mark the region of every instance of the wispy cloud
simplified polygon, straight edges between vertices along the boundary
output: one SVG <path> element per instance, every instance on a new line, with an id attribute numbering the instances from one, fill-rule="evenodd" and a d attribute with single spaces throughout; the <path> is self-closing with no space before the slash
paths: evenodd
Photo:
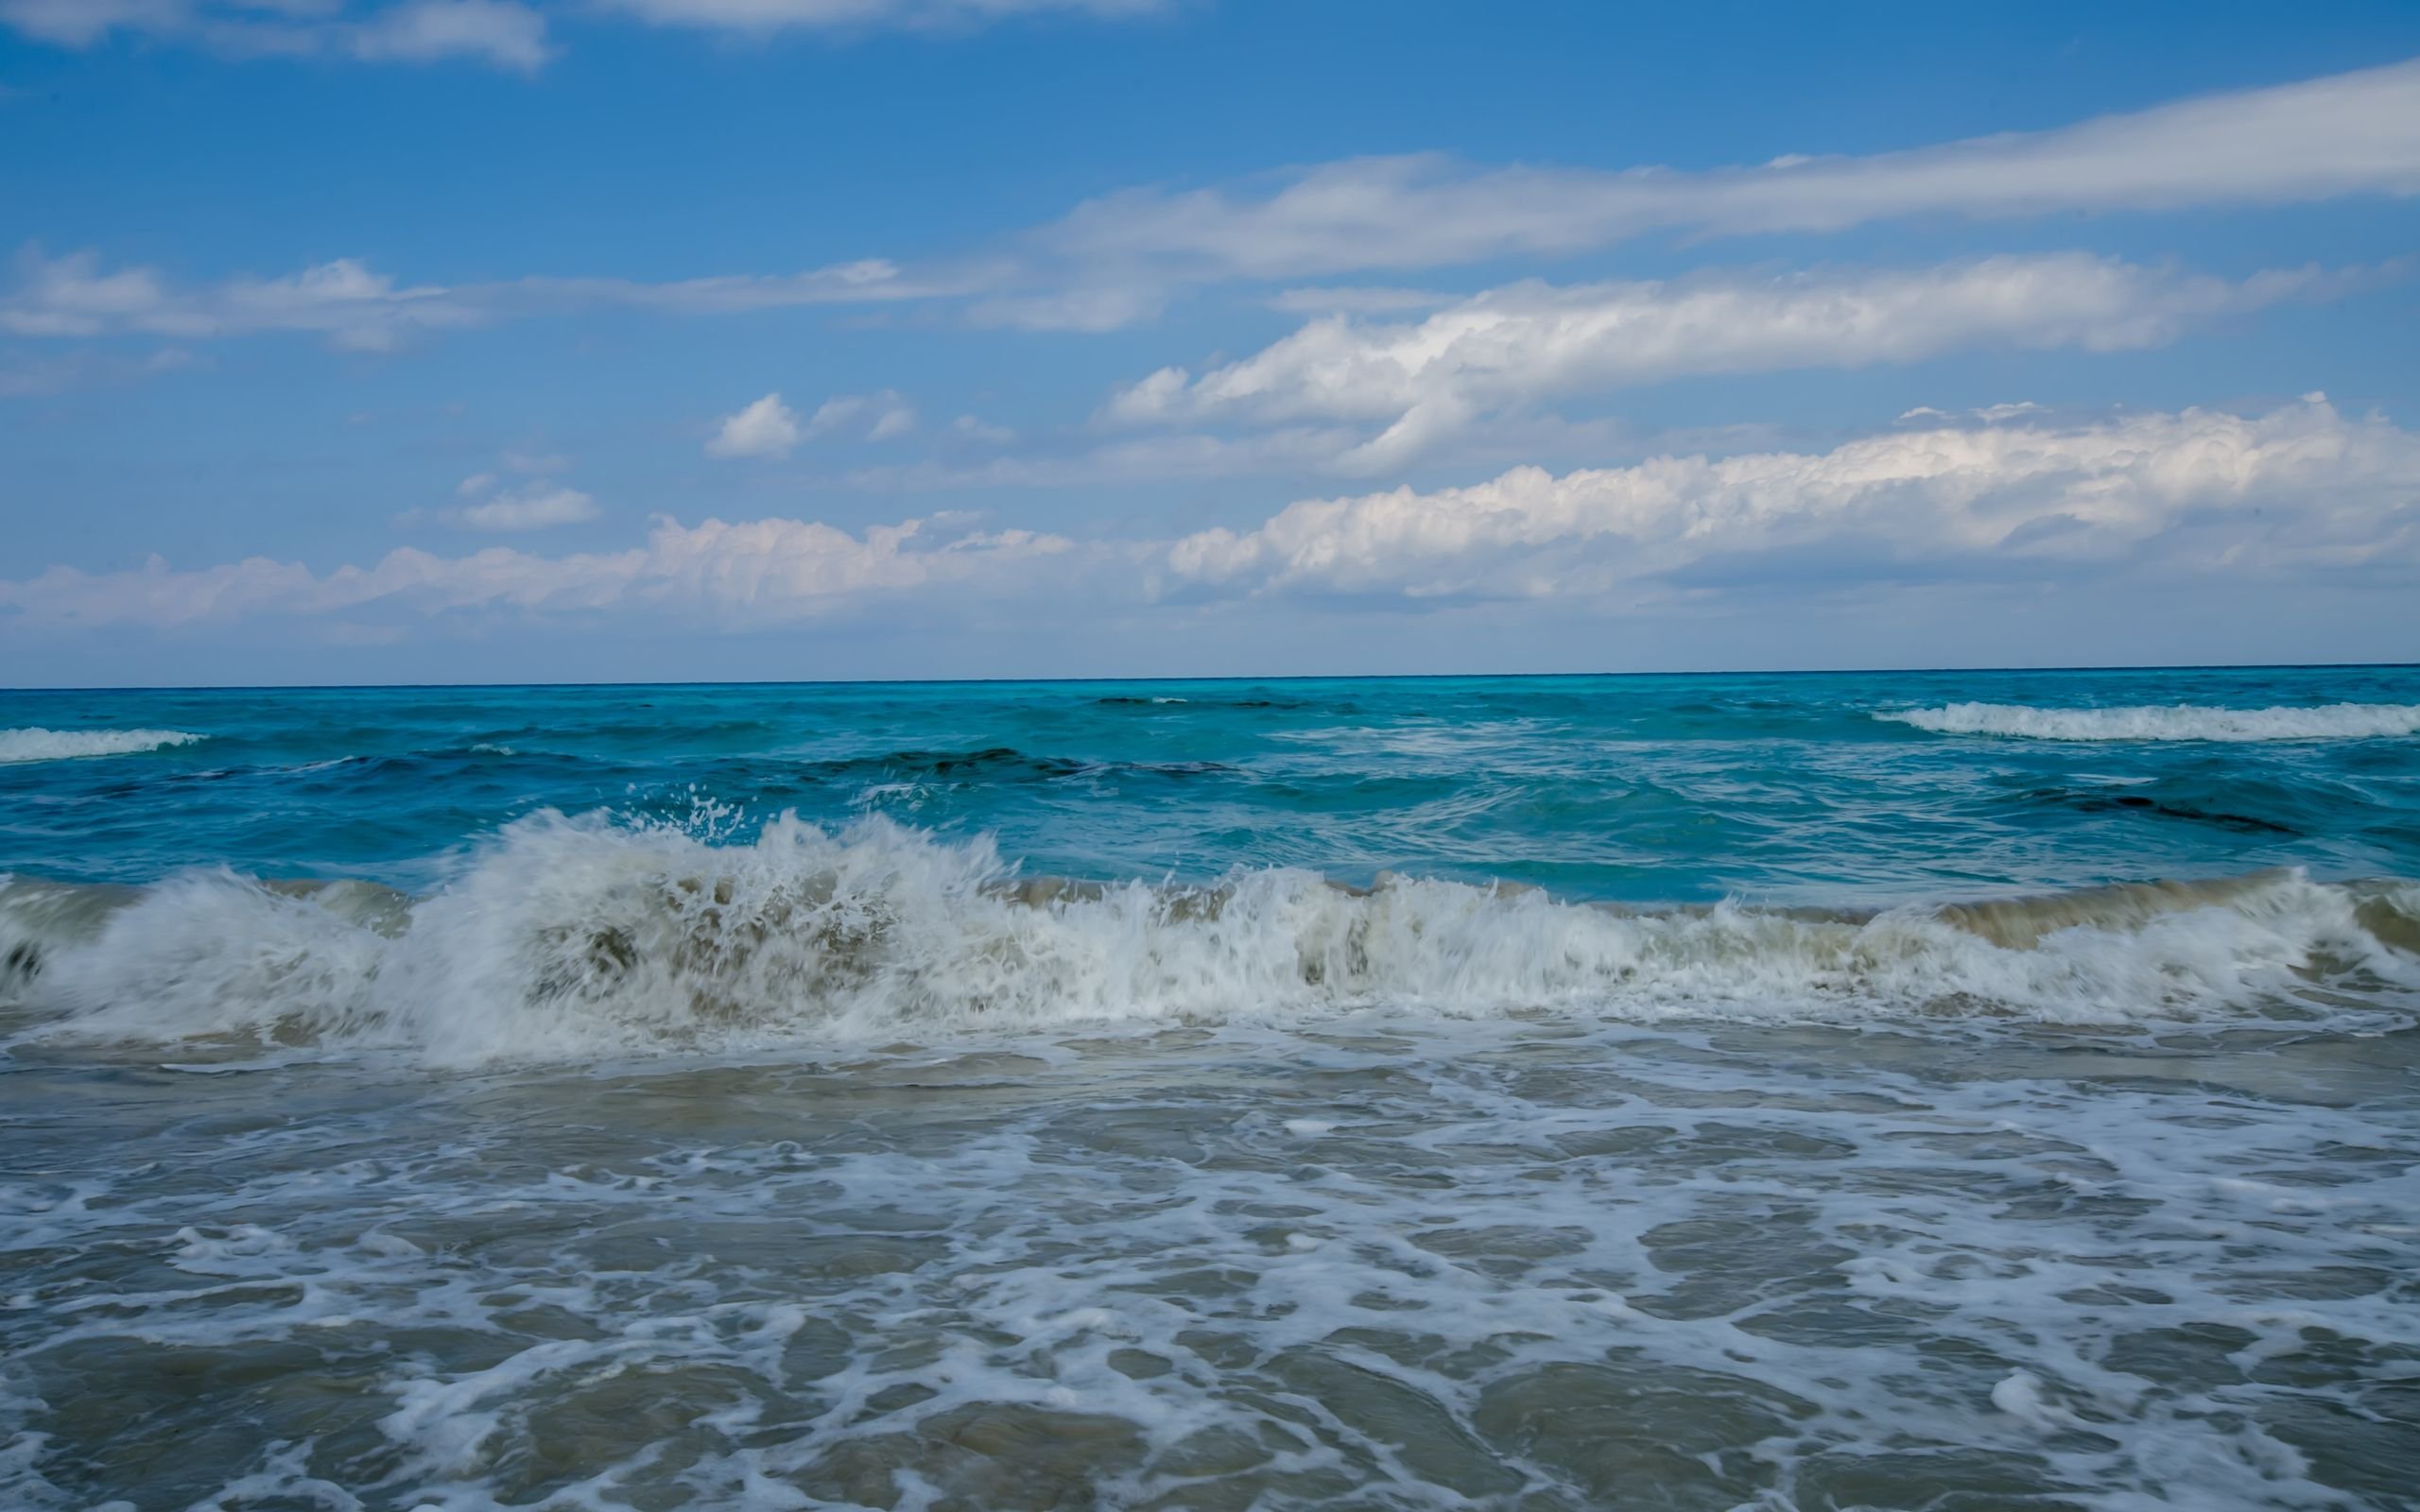
<path id="1" fill-rule="evenodd" d="M 808 437 L 851 434 L 868 441 L 881 441 L 903 436 L 915 429 L 919 419 L 914 409 L 897 390 L 886 389 L 868 395 L 839 395 L 824 402 L 805 426 Z"/>
<path id="2" fill-rule="evenodd" d="M 20 257 L 20 286 L 0 301 L 0 331 L 62 336 L 137 330 L 189 339 L 266 330 L 316 331 L 345 347 L 390 347 L 414 333 L 611 307 L 700 314 L 811 305 L 950 300 L 968 325 L 1028 331 L 1110 332 L 1150 319 L 1185 284 L 1338 277 L 1586 251 L 1656 231 L 1697 236 L 1832 232 L 1876 220 L 1925 215 L 2000 219 L 2081 211 L 2136 212 L 2303 203 L 2353 195 L 2420 194 L 2420 60 L 2273 87 L 2216 94 L 2066 127 L 1858 157 L 1787 157 L 1760 166 L 1708 170 L 1478 167 L 1433 156 L 1354 159 L 1200 191 L 1136 189 L 1084 203 L 1063 217 L 958 257 L 911 266 L 876 257 L 788 274 L 726 276 L 666 282 L 546 276 L 459 284 L 410 284 L 349 258 L 282 275 L 178 288 L 155 268 L 106 268 L 93 253 Z M 421 0 L 354 16 L 339 0 L 290 0 L 299 9 L 271 20 L 388 56 L 440 57 L 523 9 L 503 0 Z M 231 10 L 211 0 L 0 0 L 0 18 L 63 43 Z M 955 9 L 975 19 L 1016 9 L 1015 0 L 925 8 L 749 0 L 637 0 L 706 26 L 844 25 Z M 1396 286 L 1283 289 L 1268 301 L 1289 312 L 1371 316 L 1433 307 L 1452 298 Z"/>
<path id="3" fill-rule="evenodd" d="M 769 393 L 719 421 L 717 433 L 705 445 L 706 455 L 722 459 L 786 457 L 801 442 L 823 437 L 845 436 L 873 443 L 903 437 L 918 427 L 916 409 L 897 390 L 886 389 L 868 395 L 838 395 L 825 401 L 804 422 L 778 392 Z"/>
<path id="4" fill-rule="evenodd" d="M 592 495 L 562 484 L 541 480 L 493 492 L 483 487 L 471 490 L 477 501 L 449 512 L 448 521 L 469 529 L 489 532 L 522 532 L 586 522 L 595 519 L 599 511 Z"/>
<path id="5" fill-rule="evenodd" d="M 881 30 L 961 30 L 1020 18 L 1057 16 L 1123 19 L 1162 14 L 1175 8 L 1168 0 L 601 0 L 603 7 L 655 25 L 758 36 L 786 31 L 849 33 Z"/>
<path id="6" fill-rule="evenodd" d="M 1086 203 L 1033 237 L 1040 249 L 1075 266 L 1114 270 L 1127 282 L 1324 277 L 1368 270 L 1434 267 L 1505 256 L 1572 254 L 1658 231 L 1702 235 L 1835 232 L 1872 221 L 1931 214 L 1995 219 L 2078 211 L 2130 212 L 2306 203 L 2349 195 L 2420 194 L 2420 60 L 2285 85 L 2219 94 L 2045 131 L 1997 134 L 1910 150 L 1860 156 L 1790 156 L 1759 165 L 1711 170 L 1474 167 L 1436 155 L 1364 158 L 1326 163 L 1240 185 L 1182 192 L 1141 188 Z"/>
<path id="7" fill-rule="evenodd" d="M 85 387 L 131 381 L 197 366 L 198 357 L 185 348 L 165 346 L 142 356 L 126 356 L 84 351 L 59 356 L 29 355 L 18 352 L 0 354 L 0 398 L 40 398 Z"/>
<path id="8" fill-rule="evenodd" d="M 354 7 L 345 0 L 0 0 L 0 22 L 35 40 L 70 48 L 92 47 L 120 34 L 188 43 L 232 57 L 319 57 L 408 62 L 468 60 L 509 70 L 535 72 L 553 57 L 544 17 L 519 0 L 398 0 L 391 4 Z"/>
<path id="9" fill-rule="evenodd" d="M 1976 345 L 2109 350 L 2164 344 L 2196 322 L 2342 286 L 2344 281 L 2309 270 L 2268 272 L 2236 283 L 2074 253 L 1996 257 L 1908 271 L 1830 272 L 1773 278 L 1731 275 L 1562 287 L 1529 281 L 1460 301 L 1415 323 L 1363 322 L 1346 314 L 1319 318 L 1257 353 L 1198 375 L 1169 367 L 1115 393 L 1103 414 L 1115 423 L 1157 424 L 1235 421 L 1256 424 L 1357 423 L 1379 426 L 1332 458 L 1336 471 L 1363 473 L 1407 465 L 1485 416 L 1548 399 L 1703 374 L 1905 363 Z"/>
<path id="10" fill-rule="evenodd" d="M 619 552 L 545 556 L 501 546 L 454 558 L 405 547 L 366 567 L 347 565 L 320 575 L 302 563 L 256 558 L 197 570 L 177 570 L 156 556 L 132 572 L 92 574 L 58 566 L 28 581 L 0 583 L 0 620 L 53 629 L 140 626 L 164 628 L 268 615 L 325 616 L 380 606 L 430 615 L 482 611 L 564 615 L 624 610 L 735 627 L 783 623 L 835 613 L 871 598 L 926 590 L 967 593 L 1033 590 L 1043 567 L 1078 555 L 1065 538 L 1024 531 L 973 532 L 962 519 L 914 519 L 853 534 L 822 523 L 776 518 L 730 524 L 711 518 L 694 526 L 658 516 L 643 544 Z"/>
<path id="11" fill-rule="evenodd" d="M 272 280 L 241 277 L 195 287 L 177 287 L 156 269 L 140 266 L 109 268 L 90 250 L 53 258 L 30 247 L 17 257 L 17 286 L 0 298 L 0 331 L 26 337 L 83 337 L 142 333 L 195 340 L 277 332 L 318 334 L 342 349 L 388 350 L 422 334 L 485 326 L 514 319 L 611 309 L 708 316 L 821 304 L 860 304 L 956 295 L 979 285 L 979 275 L 909 276 L 894 265 L 872 259 L 785 275 L 714 277 L 658 283 L 603 278 L 543 277 L 453 285 L 407 284 L 357 260 L 341 259 Z"/>

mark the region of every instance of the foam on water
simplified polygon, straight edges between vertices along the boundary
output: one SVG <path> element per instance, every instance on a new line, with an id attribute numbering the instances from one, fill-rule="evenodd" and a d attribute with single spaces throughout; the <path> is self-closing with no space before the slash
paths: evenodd
<path id="1" fill-rule="evenodd" d="M 27 1278 L 0 1316 L 10 1386 L 0 1403 L 1 1497 L 62 1512 L 121 1494 L 155 1505 L 884 1507 L 1431 1507 L 2081 1505 L 2204 1511 L 2393 1505 L 2420 1456 L 2394 1428 L 2420 1362 L 2408 1279 L 2420 1261 L 2420 1118 L 2338 1069 L 2370 1061 L 2383 1089 L 2412 1069 L 2408 1035 L 2361 1043 L 2277 1035 L 2259 1047 L 2098 1041 L 2005 1023 L 1980 1057 L 1923 1036 L 1387 1018 L 1331 1034 L 1247 1025 L 1126 1046 L 1027 1038 L 839 1063 L 399 1079 L 318 1069 L 164 1085 L 127 1066 L 102 1108 L 62 1072 L 41 1178 L 0 1189 L 0 1256 Z M 170 1158 L 210 1129 L 206 1174 Z M 98 1118 L 115 1131 L 106 1153 L 76 1132 Z"/>
<path id="2" fill-rule="evenodd" d="M 2331 1014 L 2357 1000 L 2393 1007 L 2420 988 L 2420 891 L 2401 884 L 2328 885 L 2290 870 L 2222 882 L 2110 888 L 2041 899 L 1842 914 L 1739 905 L 1644 913 L 1564 902 L 1540 892 L 1392 876 L 1355 890 L 1298 869 L 1241 869 L 1209 889 L 1020 879 L 985 839 L 952 842 L 876 817 L 833 833 L 785 816 L 745 844 L 717 844 L 683 829 L 544 813 L 509 826 L 447 885 L 419 899 L 363 884 L 272 885 L 220 869 L 191 872 L 139 889 L 0 884 L 0 993 L 41 1038 L 166 1041 L 231 1037 L 293 1042 L 407 1046 L 443 1061 L 928 1039 L 975 1030 L 1305 1020 L 1376 1007 L 1479 1018 L 1542 1010 L 1644 1021 L 1702 1015 L 1777 1021 L 1990 1016 L 2098 1024 L 2213 1014 Z"/>
<path id="3" fill-rule="evenodd" d="M 0 730 L 0 764 L 29 763 L 138 753 L 196 743 L 207 737 L 182 730 L 145 729 L 118 730 L 57 730 L 34 727 Z"/>
<path id="4" fill-rule="evenodd" d="M 2209 741 L 2229 742 L 2349 740 L 2407 735 L 2420 732 L 2420 705 L 2340 703 L 2314 707 L 2221 708 L 2187 705 L 2081 708 L 2045 708 L 1964 701 L 1937 707 L 1880 712 L 1875 717 L 1939 733 L 1979 734 L 2057 741 L 2122 742 Z"/>

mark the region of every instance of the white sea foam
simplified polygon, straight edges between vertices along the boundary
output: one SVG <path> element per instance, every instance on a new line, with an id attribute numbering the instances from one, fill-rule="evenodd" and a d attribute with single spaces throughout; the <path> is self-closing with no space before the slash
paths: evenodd
<path id="1" fill-rule="evenodd" d="M 162 1041 L 231 1036 L 318 1043 L 403 1044 L 444 1060 L 942 1038 L 971 1032 L 1115 1023 L 1286 1022 L 1373 1007 L 1481 1018 L 1540 1009 L 1641 1021 L 1698 1015 L 1773 1020 L 1986 1014 L 2064 1022 L 2119 1022 L 2326 1003 L 2322 988 L 2420 989 L 2412 945 L 2420 887 L 2319 884 L 2297 872 L 1952 908 L 1901 907 L 1866 918 L 1809 917 L 1737 906 L 1642 915 L 1461 884 L 1391 877 L 1359 893 L 1295 869 L 1243 870 L 1209 890 L 1019 881 L 986 841 L 953 843 L 874 817 L 836 834 L 785 816 L 749 845 L 713 845 L 682 832 L 544 814 L 508 827 L 451 885 L 417 901 L 355 883 L 302 892 L 217 870 L 184 874 L 132 894 L 95 895 L 23 882 L 0 885 L 0 998 L 14 998 L 44 1035 Z"/>
<path id="2" fill-rule="evenodd" d="M 2420 705 L 2339 703 L 2325 706 L 2245 709 L 2187 705 L 2060 709 L 1963 701 L 1937 707 L 1880 712 L 1874 717 L 1946 734 L 1982 734 L 2032 739 L 2090 742 L 2193 741 L 2237 742 L 2376 738 L 2420 733 Z"/>
<path id="3" fill-rule="evenodd" d="M 137 753 L 195 743 L 206 738 L 200 734 L 176 730 L 145 729 L 126 730 L 61 730 L 35 727 L 0 730 L 0 765 Z"/>
<path id="4" fill-rule="evenodd" d="M 84 1066 L 30 1064 L 12 1076 L 12 1133 L 43 1176 L 0 1191 L 0 1256 L 42 1276 L 0 1312 L 0 1504 L 67 1512 L 123 1493 L 148 1506 L 1512 1506 L 2070 1505 L 2224 1512 L 2400 1505 L 2411 1457 L 2401 1407 L 2420 1329 L 2407 1293 L 2420 1244 L 2394 1228 L 2420 1203 L 2407 1046 L 2300 1035 L 2159 1059 L 2102 1037 L 2012 1033 L 1987 1057 L 1924 1037 L 1377 1020 L 1347 1035 L 1245 1028 L 1067 1056 L 906 1053 L 820 1064 L 516 1071 L 465 1081 L 322 1071 L 95 1096 Z M 259 1390 L 302 1358 L 310 1390 Z M 1334 1137 L 1306 1143 L 1293 1125 L 1343 1117 Z"/>

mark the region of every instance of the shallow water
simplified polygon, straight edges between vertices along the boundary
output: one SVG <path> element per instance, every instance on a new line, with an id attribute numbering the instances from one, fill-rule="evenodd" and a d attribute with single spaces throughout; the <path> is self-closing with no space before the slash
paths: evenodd
<path id="1" fill-rule="evenodd" d="M 666 1063 L 434 1076 L 397 1063 L 170 1070 L 155 1057 L 23 1057 L 9 1077 L 11 1162 L 36 1169 L 9 1188 L 8 1386 L 20 1410 L 18 1504 L 482 1506 L 2310 1506 L 2409 1505 L 2420 1477 L 2420 1037 L 2077 1031 L 1651 1030 L 1542 1019 L 1448 1025 L 1362 1017 L 1326 1031 L 1220 1030 L 750 1065 Z"/>
<path id="2" fill-rule="evenodd" d="M 184 731 L 199 741 L 0 765 L 0 1505 L 181 1507 L 2420 1507 L 2420 742 L 2332 708 L 2420 705 L 2420 676 L 2364 672 L 1826 679 L 1142 687 L 27 696 L 12 730 Z M 560 723 L 550 765 L 479 766 L 511 700 Z M 630 697 L 675 710 L 661 726 L 600 732 Z M 2037 803 L 2041 791 L 2158 795 L 2153 804 Z M 1945 732 L 1877 715 L 1939 709 Z"/>

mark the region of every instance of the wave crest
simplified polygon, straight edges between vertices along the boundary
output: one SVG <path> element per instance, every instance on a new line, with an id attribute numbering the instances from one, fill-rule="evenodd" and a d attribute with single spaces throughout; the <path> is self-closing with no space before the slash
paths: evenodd
<path id="1" fill-rule="evenodd" d="M 2241 709 L 2187 705 L 2061 709 L 1963 701 L 1932 708 L 1880 712 L 1874 717 L 1938 733 L 1992 735 L 2046 740 L 2116 742 L 2203 741 L 2228 742 L 2377 738 L 2420 733 L 2420 705 L 2339 703 L 2325 706 Z"/>
<path id="2" fill-rule="evenodd" d="M 199 742 L 206 737 L 188 731 L 146 729 L 127 730 L 60 730 L 34 727 L 0 730 L 0 765 L 137 753 Z"/>
<path id="3" fill-rule="evenodd" d="M 32 1037 L 162 1041 L 216 1038 L 411 1046 L 441 1061 L 941 1037 L 986 1028 L 1300 1019 L 1374 1005 L 1468 1017 L 1551 1009 L 1642 1019 L 1692 1015 L 1829 1019 L 1941 1013 L 2101 1023 L 2239 1010 L 2327 1011 L 2337 990 L 2420 989 L 2420 887 L 2318 884 L 2298 872 L 1857 915 L 1733 906 L 1642 913 L 1555 900 L 1543 893 L 1391 876 L 1359 890 L 1288 868 L 1241 871 L 1207 889 L 1020 878 L 984 840 L 958 843 L 874 819 L 834 833 L 785 816 L 748 845 L 713 845 L 683 833 L 544 814 L 508 827 L 452 885 L 418 900 L 367 884 L 268 885 L 223 870 L 190 873 L 138 890 L 0 882 L 0 995 Z"/>

